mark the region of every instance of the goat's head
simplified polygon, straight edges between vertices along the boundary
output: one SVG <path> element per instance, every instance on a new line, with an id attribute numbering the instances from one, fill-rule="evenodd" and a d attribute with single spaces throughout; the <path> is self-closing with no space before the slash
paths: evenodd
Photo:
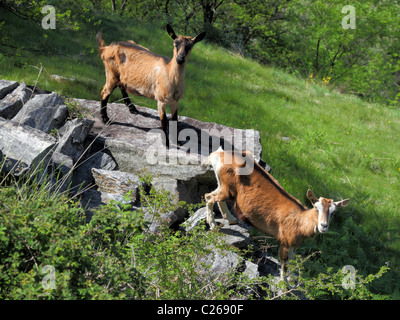
<path id="1" fill-rule="evenodd" d="M 328 229 L 330 221 L 336 209 L 338 208 L 347 206 L 349 202 L 349 198 L 341 201 L 335 202 L 331 199 L 328 199 L 321 197 L 318 199 L 311 190 L 307 190 L 307 196 L 313 205 L 315 209 L 318 213 L 318 225 L 317 227 L 319 232 L 322 233 L 326 232 Z"/>
<path id="2" fill-rule="evenodd" d="M 177 36 L 171 26 L 168 24 L 166 28 L 168 33 L 174 41 L 174 56 L 176 59 L 177 64 L 181 65 L 185 63 L 189 57 L 191 52 L 191 50 L 196 43 L 204 39 L 206 33 L 204 32 L 200 33 L 200 34 L 193 38 L 185 36 L 179 35 L 181 36 Z"/>

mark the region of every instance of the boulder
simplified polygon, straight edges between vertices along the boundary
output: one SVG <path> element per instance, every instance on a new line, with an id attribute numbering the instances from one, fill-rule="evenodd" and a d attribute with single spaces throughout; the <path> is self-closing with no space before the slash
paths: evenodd
<path id="1" fill-rule="evenodd" d="M 141 184 L 137 175 L 119 171 L 112 171 L 93 168 L 91 169 L 96 184 L 101 192 L 107 193 L 116 194 L 123 196 L 130 191 L 132 191 L 132 202 L 134 203 L 139 200 L 138 194 L 139 190 L 138 189 Z"/>
<path id="2" fill-rule="evenodd" d="M 51 157 L 56 145 L 56 140 L 49 135 L 39 130 L 7 120 L 0 118 L 0 149 L 5 161 L 2 170 L 6 172 L 11 172 L 14 176 L 19 176 L 26 173 L 39 173 L 43 176 L 47 171 L 47 167 L 50 162 Z"/>
<path id="3" fill-rule="evenodd" d="M 238 254 L 228 250 L 224 250 L 217 248 L 211 248 L 211 253 L 205 257 L 199 260 L 200 263 L 210 267 L 210 272 L 215 275 L 219 275 L 234 272 L 240 267 L 241 262 L 241 258 Z"/>
<path id="4" fill-rule="evenodd" d="M 117 165 L 113 159 L 109 154 L 99 151 L 95 151 L 97 152 L 85 154 L 83 158 L 75 166 L 73 173 L 72 181 L 72 185 L 74 188 L 83 189 L 88 187 L 94 184 L 95 182 L 92 172 L 93 167 L 94 169 L 115 170 L 117 167 Z"/>
<path id="5" fill-rule="evenodd" d="M 71 186 L 72 176 L 72 171 L 74 168 L 74 162 L 72 158 L 62 153 L 55 151 L 52 156 L 51 161 L 52 159 L 52 169 L 50 177 L 51 179 L 51 184 L 53 191 L 57 190 L 59 192 L 64 192 Z"/>
<path id="6" fill-rule="evenodd" d="M 68 112 L 67 108 L 62 99 L 57 93 L 53 92 L 50 94 L 38 94 L 28 101 L 13 119 L 16 122 L 28 125 L 44 132 L 49 133 L 54 129 L 60 129 L 64 125 Z"/>
<path id="7" fill-rule="evenodd" d="M 238 221 L 238 224 L 234 225 L 230 225 L 229 222 L 218 215 L 216 215 L 216 220 L 218 227 L 218 231 L 223 234 L 224 234 L 223 238 L 225 242 L 229 244 L 238 248 L 246 248 L 253 242 L 248 231 L 249 227 L 244 223 L 242 221 Z M 199 209 L 181 225 L 181 228 L 187 232 L 191 230 L 200 223 L 200 221 L 206 220 L 206 207 L 204 207 Z"/>
<path id="8" fill-rule="evenodd" d="M 21 109 L 31 96 L 32 92 L 26 85 L 23 81 L 16 89 L 6 95 L 0 102 L 0 117 L 7 119 L 12 119 Z"/>
<path id="9" fill-rule="evenodd" d="M 157 110 L 137 106 L 139 113 L 133 116 L 124 104 L 112 103 L 108 104 L 108 113 L 112 123 L 105 126 L 100 117 L 100 101 L 72 99 L 88 110 L 94 123 L 91 134 L 100 137 L 105 147 L 110 151 L 117 163 L 120 170 L 129 173 L 138 174 L 144 170 L 155 177 L 153 184 L 162 187 L 174 194 L 179 194 L 179 199 L 191 203 L 196 203 L 200 202 L 205 193 L 214 190 L 216 186 L 215 174 L 210 166 L 203 166 L 209 154 L 221 146 L 225 149 L 251 150 L 256 160 L 261 162 L 261 148 L 259 132 L 254 130 L 241 130 L 224 126 L 219 124 L 203 122 L 183 116 L 179 116 L 179 134 L 178 138 L 182 146 L 171 144 L 171 149 L 166 149 L 163 143 L 163 134 L 160 128 L 160 122 Z M 177 128 L 176 122 L 170 122 L 170 133 L 176 132 Z M 176 212 L 180 220 L 184 217 L 185 212 Z"/>
<path id="10" fill-rule="evenodd" d="M 66 122 L 64 126 L 60 128 L 58 132 L 60 136 L 56 150 L 58 152 L 67 155 L 73 159 L 74 163 L 78 161 L 82 155 L 85 150 L 84 147 L 84 142 L 91 129 L 93 125 L 93 121 L 86 119 L 75 119 Z"/>
<path id="11" fill-rule="evenodd" d="M 0 79 L 0 99 L 2 99 L 8 94 L 18 87 L 19 83 L 16 81 L 12 81 Z"/>

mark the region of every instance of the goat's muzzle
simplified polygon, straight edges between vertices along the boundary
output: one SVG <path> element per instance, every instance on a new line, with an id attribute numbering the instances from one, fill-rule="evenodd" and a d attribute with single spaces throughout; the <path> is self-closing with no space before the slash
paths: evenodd
<path id="1" fill-rule="evenodd" d="M 184 63 L 185 61 L 185 56 L 183 55 L 178 55 L 176 59 L 177 64 L 180 65 Z"/>

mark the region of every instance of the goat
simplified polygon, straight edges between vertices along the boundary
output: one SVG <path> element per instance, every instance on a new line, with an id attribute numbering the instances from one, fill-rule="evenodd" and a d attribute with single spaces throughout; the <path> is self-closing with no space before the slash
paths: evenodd
<path id="1" fill-rule="evenodd" d="M 124 102 L 132 114 L 139 113 L 130 100 L 127 92 L 156 100 L 162 129 L 167 137 L 167 147 L 169 146 L 167 133 L 168 127 L 168 123 L 165 108 L 168 104 L 172 115 L 171 120 L 178 121 L 178 100 L 183 97 L 185 89 L 185 66 L 194 45 L 205 37 L 205 32 L 200 33 L 199 35 L 193 38 L 181 35 L 177 36 L 169 24 L 166 28 L 168 33 L 173 40 L 174 47 L 172 59 L 153 53 L 148 49 L 137 44 L 133 40 L 117 42 L 106 46 L 99 31 L 96 37 L 99 47 L 100 55 L 105 67 L 106 78 L 106 82 L 101 92 L 101 115 L 103 123 L 109 123 L 109 118 L 107 115 L 107 103 L 110 95 L 117 86 L 120 88 Z"/>
<path id="2" fill-rule="evenodd" d="M 208 156 L 208 164 L 211 164 L 215 173 L 218 184 L 217 190 L 205 195 L 207 210 L 207 222 L 212 230 L 216 225 L 213 213 L 213 204 L 217 202 L 223 216 L 231 224 L 237 223 L 236 219 L 230 213 L 224 201 L 231 199 L 235 201 L 234 209 L 239 219 L 250 223 L 259 230 L 276 238 L 279 244 L 278 253 L 281 264 L 281 279 L 285 271 L 285 262 L 293 256 L 293 250 L 297 247 L 306 239 L 311 237 L 317 233 L 325 233 L 328 229 L 330 220 L 337 208 L 344 207 L 349 203 L 349 199 L 336 202 L 322 197 L 318 199 L 311 190 L 307 190 L 307 196 L 313 205 L 312 210 L 304 207 L 301 202 L 286 192 L 280 185 L 276 179 L 255 162 L 250 152 L 239 152 L 224 151 L 220 148 Z M 250 164 L 255 166 L 241 175 L 239 171 Z"/>

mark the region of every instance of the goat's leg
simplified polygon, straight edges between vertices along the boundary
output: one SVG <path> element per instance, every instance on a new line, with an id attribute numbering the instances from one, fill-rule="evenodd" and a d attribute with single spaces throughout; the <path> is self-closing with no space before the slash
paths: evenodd
<path id="1" fill-rule="evenodd" d="M 132 114 L 137 114 L 138 112 L 137 108 L 136 107 L 131 101 L 126 90 L 124 86 L 121 85 L 120 88 L 123 98 L 123 100 L 125 104 L 129 109 Z"/>
<path id="2" fill-rule="evenodd" d="M 109 97 L 108 95 L 106 98 L 101 100 L 101 106 L 100 111 L 102 120 L 105 124 L 109 122 L 110 121 L 108 116 L 107 113 L 107 104 Z"/>
<path id="3" fill-rule="evenodd" d="M 218 206 L 224 219 L 228 220 L 229 224 L 232 225 L 236 224 L 238 223 L 236 218 L 232 215 L 228 208 L 226 204 L 227 203 L 223 201 L 219 201 L 221 202 L 218 202 Z"/>
<path id="4" fill-rule="evenodd" d="M 178 121 L 178 101 L 172 101 L 174 102 L 170 102 L 169 107 L 170 105 L 171 115 L 172 115 L 171 118 L 172 121 Z"/>
<path id="5" fill-rule="evenodd" d="M 101 92 L 101 107 L 100 111 L 102 120 L 105 124 L 109 122 L 110 120 L 107 114 L 107 105 L 109 97 L 110 96 L 117 85 L 119 81 L 106 65 L 105 71 L 106 73 L 106 82 Z"/>
<path id="6" fill-rule="evenodd" d="M 281 280 L 284 280 L 284 276 L 286 272 L 286 262 L 288 262 L 288 258 L 289 250 L 285 245 L 279 244 L 278 253 L 281 264 L 281 268 L 280 273 Z"/>
<path id="7" fill-rule="evenodd" d="M 217 226 L 216 223 L 213 211 L 214 202 L 207 202 L 206 207 L 207 211 L 206 220 L 210 227 L 210 229 L 214 229 Z"/>
<path id="8" fill-rule="evenodd" d="M 105 124 L 109 122 L 110 120 L 107 114 L 107 105 L 109 97 L 111 94 L 113 90 L 111 90 L 107 87 L 105 86 L 102 91 L 101 94 L 101 105 L 100 112 L 102 120 Z"/>
<path id="9" fill-rule="evenodd" d="M 177 145 L 179 144 L 178 141 L 179 132 L 178 127 L 178 103 L 177 101 L 173 101 L 169 103 L 169 105 L 171 113 L 171 121 L 172 121 L 176 122 L 171 126 L 171 123 L 169 123 L 169 128 L 168 132 L 170 141 L 171 141 Z"/>
<path id="10" fill-rule="evenodd" d="M 205 194 L 205 199 L 207 203 L 207 222 L 210 226 L 211 229 L 214 229 L 216 226 L 215 218 L 213 212 L 213 206 L 215 202 L 222 202 L 228 199 L 229 197 L 229 193 L 225 192 L 228 191 L 218 187 L 216 190 L 210 193 Z"/>
<path id="11" fill-rule="evenodd" d="M 159 101 L 157 102 L 159 117 L 160 117 L 161 127 L 161 128 L 165 135 L 166 139 L 166 148 L 169 148 L 168 126 L 168 122 L 167 117 L 165 110 L 165 103 L 161 101 Z"/>

